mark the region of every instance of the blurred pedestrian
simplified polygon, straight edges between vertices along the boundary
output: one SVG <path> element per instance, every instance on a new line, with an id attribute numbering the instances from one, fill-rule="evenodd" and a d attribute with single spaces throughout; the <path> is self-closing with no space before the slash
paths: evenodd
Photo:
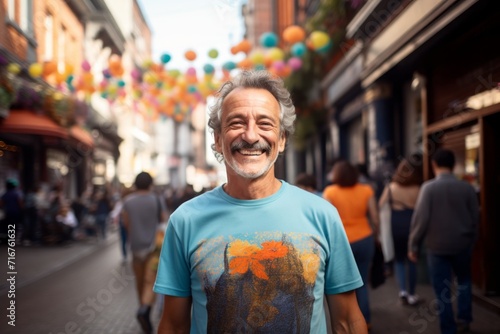
<path id="1" fill-rule="evenodd" d="M 77 219 L 70 205 L 69 201 L 64 201 L 61 205 L 60 209 L 58 213 L 55 218 L 55 219 L 58 224 L 59 238 L 58 242 L 63 243 L 69 241 L 74 240 L 74 231 L 78 224 Z"/>
<path id="2" fill-rule="evenodd" d="M 381 210 L 387 204 L 390 210 L 390 222 L 382 222 L 380 224 L 389 223 L 391 240 L 394 250 L 394 264 L 396 277 L 399 287 L 399 297 L 402 303 L 414 306 L 421 302 L 415 292 L 417 280 L 417 268 L 416 264 L 408 259 L 408 242 L 412 217 L 415 205 L 421 185 L 423 181 L 422 172 L 422 160 L 411 159 L 412 163 L 406 159 L 402 159 L 399 164 L 391 180 L 385 187 L 379 200 L 379 209 Z"/>
<path id="3" fill-rule="evenodd" d="M 360 183 L 357 169 L 347 161 L 339 161 L 334 164 L 332 172 L 332 185 L 326 187 L 323 192 L 323 197 L 337 208 L 348 238 L 355 259 L 363 281 L 364 285 L 356 290 L 356 294 L 359 306 L 370 329 L 371 317 L 368 290 L 369 274 L 375 250 L 375 242 L 378 234 L 379 220 L 376 201 L 373 188 L 369 185 Z M 373 226 L 369 225 L 372 221 Z"/>
<path id="4" fill-rule="evenodd" d="M 376 182 L 372 178 L 369 174 L 368 171 L 367 165 L 364 163 L 355 164 L 359 174 L 359 182 L 363 184 L 367 184 L 370 185 L 373 189 L 376 196 L 377 196 L 378 192 L 378 187 Z"/>
<path id="5" fill-rule="evenodd" d="M 37 201 L 38 199 L 37 195 L 39 187 L 37 186 L 30 186 L 26 193 L 24 204 L 24 225 L 23 232 L 21 237 L 23 246 L 28 246 L 36 241 L 36 234 L 38 230 L 38 221 L 39 223 L 38 214 L 38 205 Z"/>
<path id="6" fill-rule="evenodd" d="M 20 233 L 22 233 L 23 217 L 23 205 L 24 203 L 22 194 L 18 188 L 18 180 L 10 178 L 5 181 L 5 191 L 0 198 L 0 207 L 3 211 L 4 215 L 1 228 L 2 235 L 6 235 L 10 224 L 11 225 L 15 226 L 16 234 L 16 241 L 20 241 Z"/>
<path id="7" fill-rule="evenodd" d="M 472 320 L 472 295 L 471 262 L 473 247 L 478 234 L 479 208 L 476 192 L 470 184 L 459 180 L 452 174 L 455 164 L 455 157 L 452 151 L 445 149 L 438 149 L 432 157 L 432 167 L 435 175 L 434 179 L 427 181 L 423 184 L 416 204 L 412 220 L 408 257 L 416 263 L 422 240 L 425 239 L 428 266 L 435 295 L 440 307 L 439 315 L 441 334 L 447 334 L 469 331 Z M 454 299 L 458 302 L 457 322 L 455 322 L 453 307 Z M 453 288 L 454 276 L 456 277 L 457 286 Z"/>
<path id="8" fill-rule="evenodd" d="M 213 151 L 217 159 L 225 164 L 227 180 L 225 184 L 183 203 L 171 215 L 165 235 L 155 287 L 155 291 L 165 295 L 163 313 L 157 333 L 326 333 L 326 320 L 322 304 L 326 298 L 330 307 L 332 327 L 338 332 L 351 333 L 366 333 L 366 325 L 356 302 L 354 290 L 362 283 L 337 212 L 329 203 L 308 192 L 275 177 L 275 163 L 294 129 L 295 110 L 289 93 L 284 87 L 282 80 L 265 71 L 243 71 L 237 77 L 223 85 L 211 110 L 208 123 L 214 134 Z"/>
<path id="9" fill-rule="evenodd" d="M 127 259 L 128 251 L 127 252 L 128 244 L 127 229 L 126 229 L 122 213 L 124 200 L 127 196 L 134 191 L 130 188 L 123 188 L 119 196 L 116 200 L 113 209 L 110 214 L 112 220 L 114 224 L 119 226 L 120 234 L 121 247 L 122 259 L 122 263 L 126 263 Z"/>
<path id="10" fill-rule="evenodd" d="M 112 209 L 111 201 L 108 195 L 107 189 L 106 188 L 102 189 L 98 189 L 95 193 L 92 199 L 90 213 L 94 215 L 95 220 L 95 224 L 97 228 L 102 239 L 105 240 L 107 236 L 107 224 L 109 215 Z"/>
<path id="11" fill-rule="evenodd" d="M 313 193 L 319 196 L 322 196 L 322 192 L 318 191 L 317 183 L 316 178 L 314 175 L 303 172 L 304 173 L 299 173 L 296 177 L 295 181 L 295 185 L 305 190 Z"/>
<path id="12" fill-rule="evenodd" d="M 140 306 L 136 315 L 144 333 L 152 333 L 152 326 L 150 318 L 151 309 L 155 299 L 155 295 L 153 291 L 153 287 L 156 275 L 157 265 L 157 259 L 155 259 L 156 235 L 158 227 L 161 222 L 166 220 L 166 209 L 163 201 L 152 192 L 153 179 L 149 173 L 145 172 L 141 172 L 136 176 L 135 183 L 135 191 L 124 198 L 122 212 L 123 222 L 126 229 L 129 242 L 133 258 L 132 262 L 136 283 L 136 287 Z"/>

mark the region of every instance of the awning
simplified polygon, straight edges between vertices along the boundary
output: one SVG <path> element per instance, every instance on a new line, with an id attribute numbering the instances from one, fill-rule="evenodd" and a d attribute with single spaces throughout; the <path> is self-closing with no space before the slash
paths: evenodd
<path id="1" fill-rule="evenodd" d="M 95 147 L 94 146 L 94 140 L 90 133 L 80 126 L 76 125 L 75 125 L 71 127 L 69 132 L 71 137 L 82 143 L 88 147 L 91 148 Z"/>
<path id="2" fill-rule="evenodd" d="M 11 110 L 8 117 L 2 122 L 0 122 L 0 133 L 5 133 L 28 134 L 48 136 L 56 137 L 66 139 L 68 138 L 67 130 L 57 124 L 46 115 L 39 114 L 26 110 Z"/>

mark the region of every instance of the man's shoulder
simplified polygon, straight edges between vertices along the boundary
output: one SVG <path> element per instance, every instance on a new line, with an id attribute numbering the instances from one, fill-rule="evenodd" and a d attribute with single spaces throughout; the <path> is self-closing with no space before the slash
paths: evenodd
<path id="1" fill-rule="evenodd" d="M 213 205 L 215 204 L 214 200 L 220 197 L 217 194 L 217 188 L 210 190 L 197 195 L 185 201 L 181 204 L 179 206 L 176 210 L 177 211 L 181 208 L 187 209 L 189 210 L 201 206 L 206 208 L 210 207 L 211 203 Z"/>
<path id="2" fill-rule="evenodd" d="M 152 197 L 153 195 L 153 194 L 149 192 L 147 193 L 133 193 L 126 196 L 123 200 L 124 205 L 138 201 L 138 200 L 149 196 Z"/>

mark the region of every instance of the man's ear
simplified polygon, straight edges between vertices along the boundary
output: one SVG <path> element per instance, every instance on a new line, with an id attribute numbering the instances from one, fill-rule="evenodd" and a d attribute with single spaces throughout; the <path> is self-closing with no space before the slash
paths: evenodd
<path id="1" fill-rule="evenodd" d="M 214 137 L 215 149 L 218 153 L 222 154 L 222 146 L 220 142 L 221 138 L 221 137 L 219 133 L 214 133 Z"/>
<path id="2" fill-rule="evenodd" d="M 286 137 L 285 133 L 282 133 L 280 138 L 279 141 L 278 145 L 279 153 L 280 153 L 284 152 L 286 144 Z"/>

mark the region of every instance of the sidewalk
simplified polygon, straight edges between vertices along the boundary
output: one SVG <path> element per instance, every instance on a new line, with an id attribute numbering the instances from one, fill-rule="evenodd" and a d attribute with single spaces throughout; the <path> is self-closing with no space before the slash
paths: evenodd
<path id="1" fill-rule="evenodd" d="M 47 276 L 101 249 L 119 241 L 119 233 L 113 228 L 109 228 L 107 240 L 98 240 L 91 238 L 84 240 L 78 240 L 62 245 L 40 245 L 26 246 L 16 245 L 14 249 L 16 254 L 14 259 L 16 276 L 16 288 L 18 289 Z M 6 280 L 9 272 L 14 270 L 8 270 L 8 245 L 4 243 L 0 245 L 0 261 L 2 269 L 0 285 L 0 295 L 8 292 L 8 285 Z"/>

